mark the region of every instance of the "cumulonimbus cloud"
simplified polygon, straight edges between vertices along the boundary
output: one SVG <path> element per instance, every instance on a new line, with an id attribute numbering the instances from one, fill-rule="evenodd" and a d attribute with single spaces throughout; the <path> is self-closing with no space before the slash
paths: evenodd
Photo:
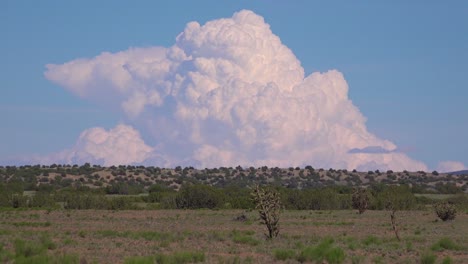
<path id="1" fill-rule="evenodd" d="M 262 17 L 247 9 L 234 14 L 231 18 L 214 20 L 202 25 L 196 22 L 189 22 L 184 31 L 177 36 L 175 44 L 169 48 L 159 47 L 132 48 L 116 53 L 103 53 L 91 59 L 78 59 L 59 65 L 49 64 L 45 73 L 46 78 L 81 97 L 117 110 L 151 142 L 158 147 L 158 161 L 166 165 L 184 164 L 205 167 L 245 165 L 264 166 L 291 166 L 312 165 L 318 167 L 357 169 L 428 170 L 424 164 L 409 158 L 406 154 L 393 151 L 397 148 L 391 141 L 381 139 L 366 130 L 365 118 L 348 97 L 348 85 L 342 74 L 336 70 L 321 73 L 315 72 L 306 77 L 300 62 L 272 31 Z M 96 147 L 90 155 L 110 163 L 130 161 L 110 157 L 107 148 Z M 155 151 L 142 143 L 142 155 L 137 151 L 129 151 L 128 156 L 136 155 L 132 162 L 143 162 L 150 150 Z M 84 138 L 74 148 L 78 148 L 89 143 Z M 355 151 L 375 149 L 380 151 Z"/>

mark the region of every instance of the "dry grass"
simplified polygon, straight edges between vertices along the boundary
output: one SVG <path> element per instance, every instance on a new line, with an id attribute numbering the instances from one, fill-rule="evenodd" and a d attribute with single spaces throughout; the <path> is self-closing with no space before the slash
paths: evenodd
<path id="1" fill-rule="evenodd" d="M 258 224 L 256 212 L 246 212 L 248 221 L 233 221 L 243 210 L 167 210 L 145 211 L 105 211 L 83 210 L 81 211 L 0 211 L 0 242 L 5 250 L 13 252 L 13 243 L 16 239 L 35 240 L 46 234 L 55 243 L 56 249 L 49 250 L 49 254 L 77 254 L 83 261 L 103 263 L 122 263 L 125 258 L 136 256 L 147 256 L 160 253 L 171 254 L 183 251 L 203 252 L 207 263 L 271 263 L 277 261 L 274 254 L 280 250 L 288 251 L 287 263 L 298 263 L 291 251 L 297 256 L 306 248 L 315 246 L 327 238 L 333 238 L 335 246 L 344 250 L 346 256 L 345 263 L 418 263 L 426 252 L 436 255 L 439 262 L 448 255 L 456 263 L 463 263 L 468 257 L 468 214 L 461 214 L 453 221 L 445 222 L 435 221 L 437 217 L 430 211 L 407 211 L 397 212 L 402 240 L 401 243 L 395 239 L 390 223 L 389 213 L 385 211 L 368 211 L 360 216 L 353 211 L 285 211 L 280 220 L 281 235 L 275 240 L 265 240 L 265 227 Z M 459 246 L 458 250 L 447 250 L 431 251 L 431 247 L 446 236 Z"/>

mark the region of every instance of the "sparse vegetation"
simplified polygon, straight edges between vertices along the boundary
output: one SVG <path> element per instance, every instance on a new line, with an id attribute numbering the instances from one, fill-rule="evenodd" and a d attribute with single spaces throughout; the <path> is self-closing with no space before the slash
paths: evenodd
<path id="1" fill-rule="evenodd" d="M 447 202 L 438 202 L 438 203 L 434 205 L 434 209 L 437 216 L 443 221 L 454 220 L 456 216 L 457 211 L 455 206 L 454 205 Z"/>
<path id="2" fill-rule="evenodd" d="M 326 238 L 316 246 L 312 247 L 307 247 L 301 251 L 297 259 L 300 262 L 308 262 L 312 261 L 316 263 L 322 263 L 326 260 L 329 264 L 336 264 L 343 263 L 345 259 L 345 255 L 344 251 L 340 248 L 333 245 L 334 244 L 334 240 L 330 238 Z"/>
<path id="3" fill-rule="evenodd" d="M 402 239 L 405 243 L 401 244 L 395 241 L 388 220 L 388 213 L 384 211 L 368 210 L 363 217 L 357 216 L 353 210 L 292 211 L 288 210 L 283 211 L 281 217 L 281 233 L 276 239 L 266 242 L 262 238 L 263 225 L 251 224 L 232 220 L 243 213 L 249 220 L 258 217 L 257 211 L 233 210 L 161 210 L 121 211 L 93 210 L 55 210 L 47 214 L 47 210 L 17 210 L 1 211 L 0 219 L 0 262 L 15 263 L 16 253 L 14 240 L 24 241 L 24 246 L 18 245 L 18 252 L 32 252 L 30 259 L 47 258 L 49 263 L 56 259 L 67 257 L 77 262 L 96 263 L 119 263 L 126 259 L 128 263 L 143 261 L 155 261 L 157 255 L 165 255 L 159 258 L 165 259 L 180 253 L 181 249 L 191 252 L 202 252 L 205 256 L 202 262 L 213 263 L 230 263 L 234 261 L 242 263 L 271 263 L 278 261 L 294 262 L 299 261 L 337 263 L 371 263 L 375 260 L 380 263 L 419 263 L 424 253 L 439 255 L 438 264 L 447 256 L 455 263 L 462 263 L 461 259 L 466 258 L 467 241 L 464 235 L 468 230 L 468 214 L 461 214 L 451 225 L 433 221 L 435 216 L 429 211 L 402 211 L 405 218 L 399 226 L 406 235 Z M 51 222 L 50 227 L 27 225 L 12 225 L 17 222 L 34 222 Z M 414 235 L 414 230 L 422 230 L 419 235 Z M 436 226 L 437 232 L 424 231 L 433 230 Z"/>
<path id="4" fill-rule="evenodd" d="M 461 263 L 466 257 L 467 241 L 464 234 L 468 233 L 467 176 L 438 173 L 378 171 L 364 172 L 328 169 L 297 168 L 219 168 L 198 170 L 190 167 L 172 169 L 137 166 L 114 166 L 108 168 L 88 165 L 84 166 L 53 165 L 45 166 L 0 167 L 0 263 L 103 263 L 167 263 L 196 262 L 219 263 L 271 263 L 277 261 L 293 262 L 298 261 L 337 263 L 431 263 L 432 256 L 437 256 L 436 263 Z M 261 237 L 266 224 L 256 225 L 258 215 L 248 187 L 257 182 L 264 190 L 276 191 L 281 211 L 281 233 L 273 240 L 266 242 Z M 453 206 L 459 212 L 451 222 L 434 221 L 434 212 L 438 203 Z M 358 209 L 359 201 L 363 201 L 361 210 L 366 216 L 357 216 L 351 209 Z M 394 221 L 388 221 L 388 213 L 395 209 Z M 368 194 L 364 200 L 355 198 L 360 192 Z M 395 228 L 399 233 L 402 243 L 395 241 Z M 199 253 L 204 257 L 192 257 Z"/>
<path id="5" fill-rule="evenodd" d="M 352 205 L 354 209 L 358 210 L 359 214 L 360 214 L 364 213 L 367 209 L 369 205 L 370 199 L 370 194 L 368 190 L 361 188 L 356 188 L 353 193 L 352 196 Z"/>
<path id="6" fill-rule="evenodd" d="M 252 191 L 251 195 L 255 205 L 255 207 L 258 211 L 262 223 L 267 227 L 268 231 L 267 238 L 271 239 L 278 236 L 280 230 L 279 228 L 279 224 L 281 208 L 281 202 L 280 198 L 279 193 L 274 190 L 266 188 L 262 188 L 257 184 Z"/>
<path id="7" fill-rule="evenodd" d="M 436 243 L 432 245 L 431 250 L 435 251 L 452 250 L 458 250 L 463 249 L 451 239 L 447 237 L 443 237 L 445 238 L 442 238 Z"/>

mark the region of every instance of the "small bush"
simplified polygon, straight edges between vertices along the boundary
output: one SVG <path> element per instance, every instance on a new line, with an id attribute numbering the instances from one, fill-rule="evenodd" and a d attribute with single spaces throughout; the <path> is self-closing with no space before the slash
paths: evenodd
<path id="1" fill-rule="evenodd" d="M 369 246 L 373 244 L 379 245 L 381 244 L 381 240 L 380 239 L 372 235 L 367 237 L 362 241 L 365 246 Z"/>
<path id="2" fill-rule="evenodd" d="M 205 256 L 203 252 L 177 252 L 172 255 L 171 256 L 175 263 L 194 263 L 201 262 L 205 261 Z"/>
<path id="3" fill-rule="evenodd" d="M 53 250 L 57 248 L 56 244 L 53 242 L 49 236 L 42 236 L 41 238 L 41 242 L 44 247 L 50 250 Z"/>
<path id="4" fill-rule="evenodd" d="M 233 237 L 233 241 L 240 244 L 245 244 L 253 246 L 255 246 L 259 244 L 259 241 L 248 235 L 236 234 L 234 234 Z"/>
<path id="5" fill-rule="evenodd" d="M 331 264 L 337 263 L 335 264 L 343 263 L 345 258 L 345 254 L 343 250 L 342 249 L 338 247 L 333 247 L 335 248 L 330 249 L 325 256 L 326 261 Z"/>
<path id="6" fill-rule="evenodd" d="M 40 244 L 22 240 L 17 239 L 14 243 L 15 252 L 17 257 L 30 257 L 41 254 L 45 252 L 45 247 L 44 247 Z"/>
<path id="7" fill-rule="evenodd" d="M 445 221 L 450 220 L 454 220 L 456 216 L 456 207 L 452 204 L 446 202 L 442 202 L 435 205 L 434 204 L 434 209 L 436 214 L 441 220 Z"/>
<path id="8" fill-rule="evenodd" d="M 437 256 L 431 253 L 426 253 L 421 256 L 420 263 L 423 264 L 434 264 L 437 258 Z"/>
<path id="9" fill-rule="evenodd" d="M 336 264 L 343 263 L 345 258 L 345 253 L 341 248 L 337 247 L 333 247 L 334 239 L 328 238 L 315 247 L 308 247 L 301 251 L 301 252 L 297 259 L 300 263 L 305 262 L 313 261 L 319 263 L 323 262 L 325 260 L 331 264 Z"/>
<path id="10" fill-rule="evenodd" d="M 453 261 L 450 256 L 446 256 L 442 261 L 442 264 L 452 264 L 453 262 Z"/>
<path id="11" fill-rule="evenodd" d="M 354 264 L 358 264 L 363 263 L 364 259 L 365 259 L 364 256 L 351 256 L 351 263 Z"/>
<path id="12" fill-rule="evenodd" d="M 281 260 L 283 261 L 289 259 L 293 259 L 295 255 L 295 251 L 290 249 L 277 249 L 275 250 L 274 251 L 274 256 L 276 260 Z"/>
<path id="13" fill-rule="evenodd" d="M 454 242 L 449 238 L 446 237 L 441 239 L 431 247 L 431 250 L 435 251 L 452 250 L 459 250 L 462 248 Z"/>
<path id="14" fill-rule="evenodd" d="M 364 189 L 356 189 L 354 193 L 352 195 L 352 205 L 354 209 L 358 210 L 359 214 L 360 214 L 364 213 L 367 209 L 369 205 L 370 201 L 370 193 L 368 190 Z"/>

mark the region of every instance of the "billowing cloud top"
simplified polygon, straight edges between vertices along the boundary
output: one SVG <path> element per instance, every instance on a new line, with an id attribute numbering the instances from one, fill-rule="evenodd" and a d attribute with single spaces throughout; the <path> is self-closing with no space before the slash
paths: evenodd
<path id="1" fill-rule="evenodd" d="M 67 164 L 82 164 L 88 162 L 94 164 L 102 164 L 106 166 L 126 164 L 140 163 L 148 159 L 153 157 L 153 148 L 145 144 L 138 131 L 129 126 L 120 124 L 108 131 L 99 127 L 88 129 L 81 133 L 77 142 L 71 150 L 66 150 L 56 154 L 51 155 L 42 160 L 42 162 L 51 163 L 63 162 Z"/>
<path id="2" fill-rule="evenodd" d="M 392 142 L 381 139 L 367 131 L 364 117 L 348 98 L 348 86 L 342 74 L 334 69 L 324 73 L 316 72 L 306 77 L 298 59 L 294 55 L 271 30 L 262 17 L 250 11 L 244 10 L 234 14 L 232 18 L 214 20 L 202 25 L 196 22 L 189 22 L 184 31 L 177 36 L 175 44 L 170 48 L 158 47 L 133 48 L 117 53 L 103 53 L 91 59 L 77 59 L 61 65 L 47 65 L 46 78 L 64 87 L 76 95 L 120 111 L 148 140 L 157 145 L 158 153 L 165 158 L 158 165 L 172 166 L 178 164 L 186 164 L 204 167 L 246 165 L 263 166 L 292 166 L 309 164 L 318 167 L 357 169 L 427 170 L 423 163 L 410 159 L 407 155 L 394 151 L 396 147 Z M 115 158 L 106 146 L 89 143 L 90 138 L 82 137 L 74 148 L 91 145 L 95 147 L 84 150 L 87 154 L 108 164 L 126 162 L 143 163 L 153 149 L 143 143 L 137 144 L 126 136 L 121 141 L 129 140 L 128 155 L 136 158 L 126 160 Z M 134 148 L 141 145 L 141 153 Z"/>

